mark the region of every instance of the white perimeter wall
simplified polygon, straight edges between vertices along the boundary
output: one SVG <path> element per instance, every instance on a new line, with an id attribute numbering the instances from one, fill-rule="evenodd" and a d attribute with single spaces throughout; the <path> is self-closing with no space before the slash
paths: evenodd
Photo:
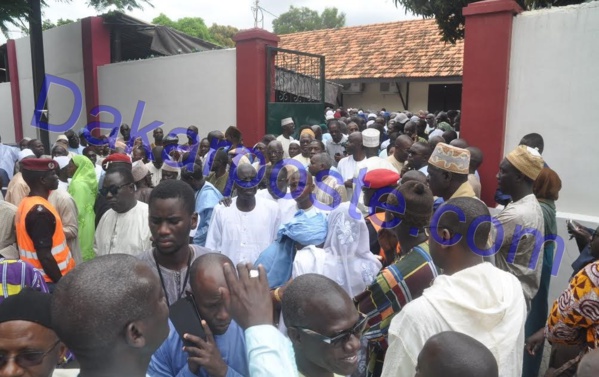
<path id="1" fill-rule="evenodd" d="M 510 68 L 505 148 L 505 154 L 515 147 L 523 135 L 534 131 L 544 136 L 545 148 L 543 155 L 549 166 L 560 175 L 563 186 L 556 204 L 558 212 L 558 234 L 565 240 L 566 252 L 560 267 L 559 276 L 552 278 L 549 298 L 550 304 L 565 288 L 572 271 L 570 265 L 579 253 L 574 240 L 569 242 L 565 224 L 566 219 L 573 218 L 594 229 L 599 223 L 599 201 L 595 200 L 599 184 L 599 144 L 599 123 L 593 116 L 599 102 L 599 2 L 591 2 L 586 4 L 522 13 L 514 19 Z"/>
<path id="2" fill-rule="evenodd" d="M 228 49 L 203 52 L 144 60 L 111 64 L 100 67 L 98 72 L 100 104 L 116 107 L 122 116 L 122 122 L 132 125 L 134 114 L 139 100 L 146 102 L 140 128 L 154 121 L 164 122 L 163 128 L 165 135 L 174 128 L 186 128 L 190 125 L 198 126 L 201 137 L 205 137 L 210 130 L 223 130 L 236 123 L 236 49 Z M 112 115 L 102 114 L 102 122 L 113 122 Z M 178 134 L 182 145 L 186 140 L 184 135 Z M 153 142 L 151 129 L 148 133 L 149 140 Z"/>
<path id="3" fill-rule="evenodd" d="M 428 110 L 428 92 L 430 84 L 459 84 L 460 82 L 452 81 L 454 82 L 411 82 L 410 87 L 408 109 L 404 108 L 398 93 L 390 94 L 382 94 L 380 91 L 380 85 L 378 82 L 370 83 L 366 83 L 363 92 L 358 94 L 344 94 L 343 99 L 343 103 L 345 108 L 351 107 L 375 110 L 379 110 L 384 107 L 389 111 L 400 111 L 407 110 L 416 113 L 420 110 Z M 405 101 L 406 97 L 406 83 L 401 83 L 400 87 Z"/>
<path id="4" fill-rule="evenodd" d="M 14 143 L 14 121 L 13 116 L 12 103 L 11 86 L 9 82 L 4 83 L 0 83 L 0 135 L 2 138 L 2 142 L 9 143 Z"/>
<path id="5" fill-rule="evenodd" d="M 515 147 L 523 135 L 532 132 L 538 132 L 544 137 L 545 143 L 544 157 L 549 166 L 560 175 L 563 185 L 557 205 L 559 211 L 599 217 L 599 201 L 595 200 L 599 182 L 599 164 L 595 163 L 599 155 L 599 122 L 593 117 L 599 102 L 599 1 L 582 5 L 556 8 L 541 11 L 525 12 L 515 18 L 512 41 L 505 148 L 506 154 Z"/>
<path id="6" fill-rule="evenodd" d="M 81 93 L 83 108 L 74 129 L 82 128 L 87 123 L 85 113 L 85 92 L 83 66 L 81 25 L 79 21 L 71 24 L 50 29 L 43 33 L 45 64 L 46 73 L 66 79 L 76 84 Z M 35 103 L 33 92 L 32 64 L 31 60 L 30 39 L 27 37 L 16 40 L 17 60 L 20 84 L 23 130 L 24 136 L 33 138 L 37 137 L 37 129 L 31 125 Z M 69 117 L 73 109 L 74 99 L 72 92 L 64 87 L 52 85 L 49 90 L 48 101 L 50 124 L 63 124 Z M 50 141 L 53 142 L 60 133 L 50 132 Z"/>

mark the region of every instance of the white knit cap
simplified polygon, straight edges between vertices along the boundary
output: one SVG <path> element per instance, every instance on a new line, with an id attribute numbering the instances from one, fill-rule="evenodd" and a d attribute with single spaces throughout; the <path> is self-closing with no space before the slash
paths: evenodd
<path id="1" fill-rule="evenodd" d="M 35 155 L 31 149 L 26 149 L 28 148 L 21 150 L 18 154 L 18 161 L 20 161 L 27 157 L 34 156 L 36 156 Z"/>
<path id="2" fill-rule="evenodd" d="M 374 128 L 368 128 L 363 131 L 362 130 L 363 146 L 366 147 L 379 147 L 380 143 L 380 131 Z"/>

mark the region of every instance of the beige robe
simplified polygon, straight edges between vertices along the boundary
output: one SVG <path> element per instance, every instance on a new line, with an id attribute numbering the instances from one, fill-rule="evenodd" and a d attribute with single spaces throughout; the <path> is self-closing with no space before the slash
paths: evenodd
<path id="1" fill-rule="evenodd" d="M 26 182 L 24 180 L 20 171 L 19 173 L 15 174 L 9 183 L 7 190 L 6 196 L 5 200 L 9 202 L 18 207 L 23 198 L 27 197 L 29 195 L 30 189 Z"/>
<path id="2" fill-rule="evenodd" d="M 10 203 L 5 201 L 0 201 L 0 255 L 8 259 L 19 259 L 19 253 L 17 247 L 16 241 L 15 218 L 17 207 Z"/>
<path id="3" fill-rule="evenodd" d="M 57 211 L 61 219 L 63 226 L 63 231 L 67 240 L 67 244 L 77 265 L 78 264 L 83 262 L 78 236 L 78 210 L 75 201 L 67 191 L 63 190 L 54 190 L 49 195 L 48 200 Z"/>

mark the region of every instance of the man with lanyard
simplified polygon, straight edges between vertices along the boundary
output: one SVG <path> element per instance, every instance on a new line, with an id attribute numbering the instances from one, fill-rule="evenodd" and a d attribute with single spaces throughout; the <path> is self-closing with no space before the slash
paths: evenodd
<path id="1" fill-rule="evenodd" d="M 194 192 L 188 184 L 178 180 L 165 180 L 153 189 L 149 201 L 149 225 L 152 236 L 154 247 L 142 253 L 139 258 L 146 263 L 158 274 L 169 306 L 181 298 L 186 290 L 190 290 L 190 266 L 197 257 L 210 251 L 203 247 L 189 244 L 189 231 L 197 227 L 198 215 L 194 210 L 195 206 Z"/>
<path id="2" fill-rule="evenodd" d="M 223 269 L 224 264 L 232 265 L 231 260 L 223 254 L 217 253 L 210 253 L 201 256 L 194 261 L 191 266 L 190 283 L 195 305 L 204 331 L 204 338 L 185 332 L 182 338 L 173 324 L 169 321 L 170 332 L 167 338 L 152 356 L 148 369 L 148 376 L 153 377 L 189 377 L 193 376 L 206 377 L 249 377 L 244 331 L 232 319 L 229 313 L 229 295 Z"/>
<path id="3" fill-rule="evenodd" d="M 67 245 L 61 218 L 56 210 L 47 200 L 51 190 L 56 190 L 58 186 L 58 178 L 55 171 L 58 165 L 54 160 L 33 158 L 23 160 L 21 163 L 23 178 L 30 188 L 30 194 L 22 200 L 17 210 L 15 221 L 17 240 L 20 258 L 40 270 L 51 291 L 54 285 L 67 273 L 75 267 L 75 262 Z"/>

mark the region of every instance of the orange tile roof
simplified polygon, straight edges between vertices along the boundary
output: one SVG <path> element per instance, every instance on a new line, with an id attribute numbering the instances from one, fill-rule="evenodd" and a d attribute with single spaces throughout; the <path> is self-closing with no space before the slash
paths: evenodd
<path id="1" fill-rule="evenodd" d="M 325 70 L 327 80 L 345 80 L 375 78 L 383 79 L 402 78 L 438 78 L 462 75 L 463 53 L 463 41 L 459 41 L 454 45 L 441 41 L 438 27 L 434 20 L 426 19 L 374 24 L 280 35 L 279 47 L 311 53 L 325 55 Z"/>

